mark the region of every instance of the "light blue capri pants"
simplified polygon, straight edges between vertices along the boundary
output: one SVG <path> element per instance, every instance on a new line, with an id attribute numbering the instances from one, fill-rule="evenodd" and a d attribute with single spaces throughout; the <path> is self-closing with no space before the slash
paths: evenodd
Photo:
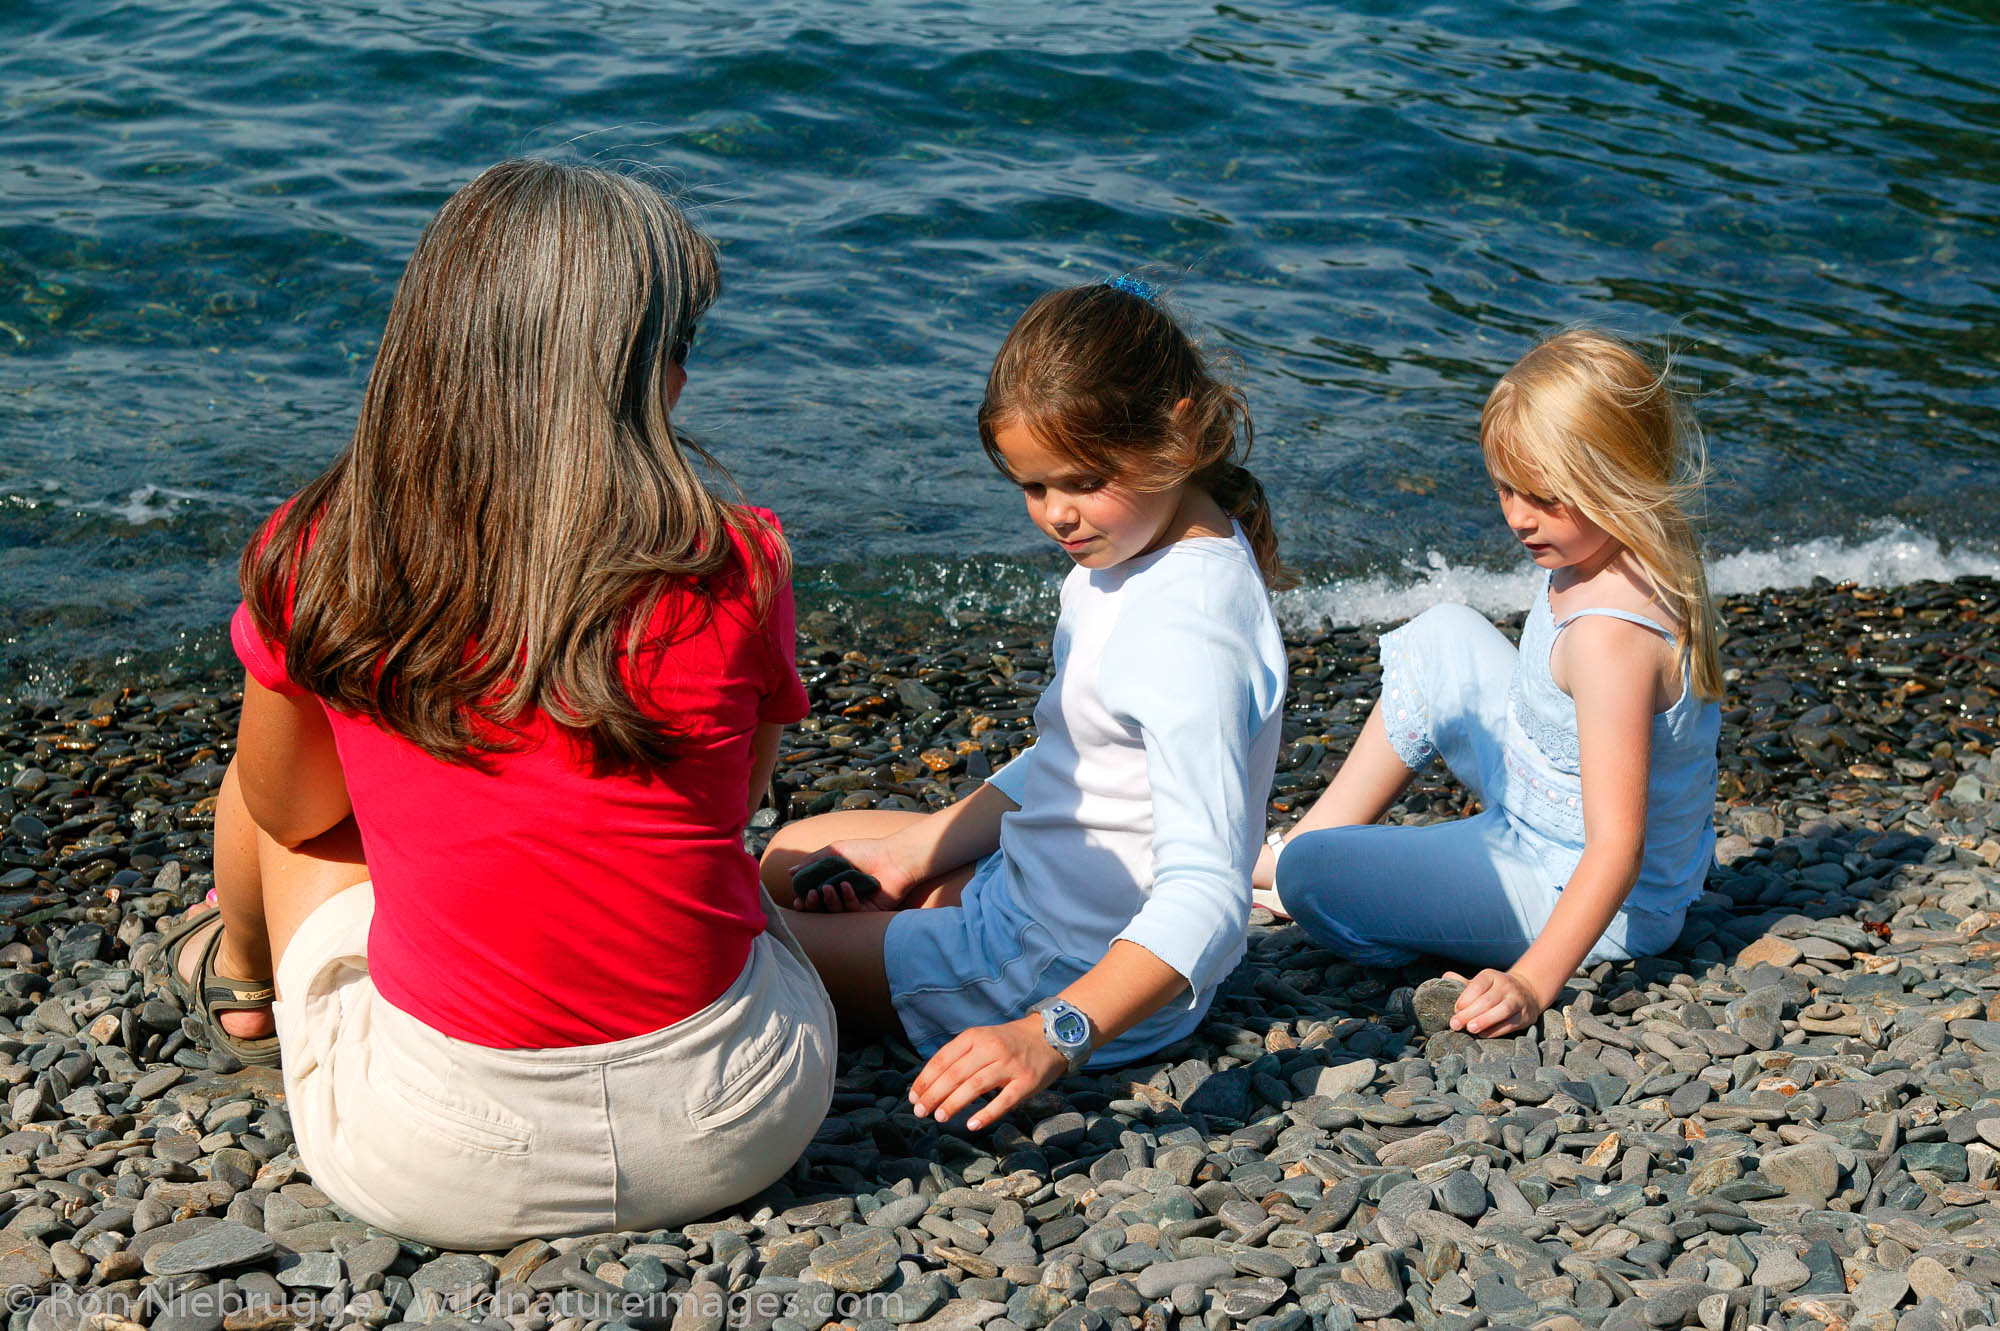
<path id="1" fill-rule="evenodd" d="M 1547 765 L 1547 759 L 1509 715 L 1517 649 L 1487 619 L 1464 606 L 1438 606 L 1383 639 L 1385 719 L 1400 755 L 1416 752 L 1427 738 L 1460 783 L 1478 796 L 1486 810 L 1471 818 L 1419 827 L 1350 826 L 1305 833 L 1289 840 L 1279 859 L 1275 884 L 1285 908 L 1314 938 L 1358 964 L 1393 967 L 1430 953 L 1480 968 L 1514 965 L 1546 924 L 1583 847 L 1554 842 L 1506 812 L 1510 763 Z M 1626 907 L 1586 956 L 1586 964 L 1653 954 L 1670 947 L 1681 932 L 1685 909 L 1659 914 Z"/>

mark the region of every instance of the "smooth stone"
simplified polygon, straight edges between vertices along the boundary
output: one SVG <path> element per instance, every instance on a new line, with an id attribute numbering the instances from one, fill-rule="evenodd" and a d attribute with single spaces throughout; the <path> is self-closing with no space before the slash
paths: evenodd
<path id="1" fill-rule="evenodd" d="M 912 1331 L 976 1331 L 1005 1312 L 1005 1304 L 989 1300 L 954 1299 L 949 1301 L 937 1312 L 925 1320 L 909 1324 Z"/>
<path id="2" fill-rule="evenodd" d="M 1767 936 L 1753 941 L 1738 952 L 1734 963 L 1737 967 L 1747 969 L 1760 964 L 1768 964 L 1779 967 L 1789 967 L 1799 962 L 1804 954 L 1801 948 L 1789 940 L 1771 936 Z"/>
<path id="3" fill-rule="evenodd" d="M 1712 1293 L 1705 1284 L 1689 1283 L 1670 1287 L 1648 1296 L 1640 1301 L 1639 1315 L 1648 1326 L 1656 1328 L 1677 1328 L 1697 1319 L 1701 1301 Z"/>
<path id="4" fill-rule="evenodd" d="M 885 1230 L 913 1227 L 928 1211 L 931 1200 L 920 1193 L 909 1197 L 897 1198 L 884 1204 L 864 1218 L 868 1226 Z"/>
<path id="5" fill-rule="evenodd" d="M 1234 1321 L 1242 1322 L 1266 1313 L 1287 1295 L 1288 1290 L 1284 1281 L 1274 1278 L 1261 1277 L 1228 1280 L 1217 1285 L 1213 1304 Z"/>
<path id="6" fill-rule="evenodd" d="M 718 1285 L 705 1281 L 695 1281 L 686 1292 L 686 1296 L 678 1301 L 671 1325 L 671 1331 L 722 1331 L 728 1313 L 728 1293 Z"/>
<path id="7" fill-rule="evenodd" d="M 147 1272 L 157 1277 L 215 1270 L 259 1260 L 274 1253 L 278 1246 L 272 1237 L 235 1221 L 223 1220 L 194 1237 L 168 1245 L 156 1245 L 147 1252 L 144 1263 Z"/>
<path id="8" fill-rule="evenodd" d="M 314 1252 L 295 1255 L 282 1261 L 275 1275 L 279 1283 L 286 1286 L 329 1290 L 339 1283 L 343 1274 L 342 1259 L 330 1252 Z"/>
<path id="9" fill-rule="evenodd" d="M 902 1251 L 893 1234 L 884 1229 L 868 1228 L 813 1250 L 811 1268 L 820 1281 L 844 1293 L 864 1293 L 882 1287 L 895 1272 Z"/>
<path id="10" fill-rule="evenodd" d="M 166 1300 L 149 1323 L 151 1331 L 221 1331 L 225 1314 L 212 1286 L 185 1291 Z"/>
<path id="11" fill-rule="evenodd" d="M 889 1321 L 901 1325 L 924 1321 L 941 1309 L 951 1296 L 951 1287 L 941 1273 L 932 1272 L 911 1280 L 905 1280 L 890 1292 L 886 1314 Z"/>
<path id="12" fill-rule="evenodd" d="M 1362 1091 L 1374 1081 L 1379 1071 L 1377 1061 L 1367 1058 L 1299 1072 L 1292 1077 L 1293 1084 L 1303 1096 L 1319 1095 L 1331 1099 Z"/>
<path id="13" fill-rule="evenodd" d="M 1797 1255 L 1782 1247 L 1773 1247 L 1760 1257 L 1752 1274 L 1752 1283 L 1781 1292 L 1790 1292 L 1805 1284 L 1810 1277 L 1810 1271 Z"/>
<path id="14" fill-rule="evenodd" d="M 1877 1270 L 1864 1277 L 1852 1291 L 1858 1311 L 1865 1313 L 1895 1310 L 1911 1289 L 1911 1282 L 1903 1272 Z"/>
<path id="15" fill-rule="evenodd" d="M 1824 1209 L 1826 1203 L 1838 1190 L 1839 1166 L 1830 1147 L 1820 1143 L 1809 1143 L 1765 1153 L 1759 1165 L 1759 1172 L 1770 1182 L 1784 1189 L 1786 1194 L 1808 1202 L 1814 1210 Z"/>
<path id="16" fill-rule="evenodd" d="M 1140 1297 L 1150 1300 L 1164 1297 L 1181 1285 L 1192 1285 L 1205 1289 L 1237 1274 L 1235 1264 L 1227 1258 L 1219 1256 L 1199 1256 L 1177 1261 L 1158 1263 L 1139 1272 L 1135 1282 Z"/>
<path id="17" fill-rule="evenodd" d="M 341 1255 L 348 1277 L 357 1284 L 373 1276 L 385 1275 L 401 1254 L 401 1245 L 396 1239 L 382 1235 L 348 1247 Z M 553 1247 L 540 1240 L 532 1240 L 511 1250 L 496 1271 L 496 1281 L 523 1280 L 543 1263 L 556 1255 Z"/>
<path id="18" fill-rule="evenodd" d="M 418 1294 L 434 1293 L 455 1307 L 474 1298 L 493 1281 L 495 1268 L 483 1258 L 468 1254 L 448 1254 L 437 1258 L 420 1267 L 410 1278 L 412 1290 Z"/>
<path id="19" fill-rule="evenodd" d="M 1934 1298 L 1944 1302 L 1959 1281 L 1941 1262 L 1930 1256 L 1919 1256 L 1912 1261 L 1903 1273 L 1913 1294 L 1920 1300 Z"/>
<path id="20" fill-rule="evenodd" d="M 1513 1284 L 1495 1275 L 1479 1276 L 1472 1282 L 1475 1306 L 1489 1318 L 1499 1322 L 1508 1321 L 1513 1315 L 1531 1313 L 1535 1303 Z"/>
<path id="21" fill-rule="evenodd" d="M 1756 1050 L 1770 1050 L 1778 1044 L 1786 995 L 1784 990 L 1774 985 L 1757 989 L 1726 1006 L 1727 1027 Z"/>
<path id="22" fill-rule="evenodd" d="M 5 1230 L 0 1230 L 0 1290 L 23 1289 L 35 1294 L 46 1292 L 57 1276 L 50 1250 L 39 1241 L 18 1231 L 11 1225 Z"/>
<path id="23" fill-rule="evenodd" d="M 1066 1309 L 1051 1321 L 1046 1331 L 1104 1331 L 1107 1326 L 1105 1315 L 1098 1309 L 1079 1304 Z"/>
<path id="24" fill-rule="evenodd" d="M 1466 1171 L 1460 1170 L 1447 1175 L 1437 1186 L 1437 1199 L 1440 1209 L 1456 1218 L 1470 1222 L 1485 1214 L 1491 1205 L 1486 1187 Z"/>
<path id="25" fill-rule="evenodd" d="M 1463 981 L 1434 977 L 1418 985 L 1412 999 L 1412 1007 L 1420 1030 L 1427 1035 L 1433 1035 L 1449 1029 L 1459 997 L 1464 993 L 1466 987 Z"/>
<path id="26" fill-rule="evenodd" d="M 1200 1114 L 1228 1119 L 1240 1123 L 1248 1119 L 1252 1110 L 1251 1074 L 1244 1068 L 1232 1068 L 1207 1077 L 1182 1103 L 1182 1110 L 1189 1114 Z"/>
<path id="27" fill-rule="evenodd" d="M 1347 1310 L 1352 1318 L 1365 1321 L 1378 1321 L 1392 1316 L 1405 1305 L 1405 1295 L 1393 1290 L 1379 1290 L 1369 1286 L 1334 1280 L 1321 1286 L 1321 1292 L 1326 1293 Z"/>
<path id="28" fill-rule="evenodd" d="M 795 1230 L 825 1226 L 838 1227 L 854 1219 L 856 1214 L 854 1199 L 850 1197 L 839 1197 L 824 1201 L 792 1207 L 782 1213 L 780 1218 Z"/>

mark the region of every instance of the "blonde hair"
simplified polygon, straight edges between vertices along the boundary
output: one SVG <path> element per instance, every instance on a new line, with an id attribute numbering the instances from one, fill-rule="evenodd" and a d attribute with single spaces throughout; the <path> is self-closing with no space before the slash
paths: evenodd
<path id="1" fill-rule="evenodd" d="M 762 614 L 789 573 L 784 540 L 754 513 L 711 492 L 702 471 L 714 462 L 669 422 L 672 377 L 720 283 L 714 247 L 663 194 L 641 181 L 592 165 L 516 159 L 490 168 L 458 191 L 426 228 L 398 286 L 350 446 L 254 540 L 241 562 L 243 588 L 260 633 L 284 646 L 289 677 L 333 707 L 367 718 L 445 761 L 474 764 L 481 753 L 513 748 L 538 711 L 579 742 L 598 768 L 660 767 L 674 756 L 677 720 L 649 708 L 626 681 L 640 653 L 664 650 L 699 629 L 721 596 L 742 589 Z"/>
<path id="2" fill-rule="evenodd" d="M 1570 329 L 1542 341 L 1509 370 L 1490 393 L 1480 417 L 1480 441 L 1488 471 L 1500 484 L 1574 507 L 1616 539 L 1637 560 L 1681 625 L 1676 644 L 1686 649 L 1691 691 L 1702 700 L 1718 700 L 1724 689 L 1718 650 L 1719 626 L 1689 510 L 1706 473 L 1700 435 L 1662 370 L 1656 370 L 1622 341 L 1591 329 Z"/>

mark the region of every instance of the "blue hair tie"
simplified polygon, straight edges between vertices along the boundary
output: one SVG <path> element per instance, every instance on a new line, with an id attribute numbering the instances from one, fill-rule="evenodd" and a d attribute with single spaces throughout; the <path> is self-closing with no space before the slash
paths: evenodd
<path id="1" fill-rule="evenodd" d="M 1161 290 L 1157 285 L 1128 274 L 1122 274 L 1102 280 L 1102 285 L 1133 295 L 1150 304 L 1156 303 Z"/>

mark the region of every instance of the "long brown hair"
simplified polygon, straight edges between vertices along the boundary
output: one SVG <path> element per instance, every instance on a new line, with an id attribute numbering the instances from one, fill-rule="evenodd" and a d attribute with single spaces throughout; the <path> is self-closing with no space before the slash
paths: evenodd
<path id="1" fill-rule="evenodd" d="M 995 435 L 1010 424 L 1027 428 L 1049 449 L 1136 490 L 1165 490 L 1190 481 L 1209 493 L 1245 530 L 1268 588 L 1292 587 L 1297 579 L 1282 562 L 1269 502 L 1261 484 L 1244 464 L 1254 439 L 1250 415 L 1241 390 L 1212 372 L 1199 349 L 1144 285 L 1128 278 L 1052 291 L 1038 298 L 1014 324 L 995 359 L 978 417 L 982 445 L 995 466 L 1006 471 Z"/>
<path id="2" fill-rule="evenodd" d="M 670 379 L 721 284 L 714 248 L 657 189 L 598 166 L 517 159 L 491 167 L 457 192 L 426 228 L 397 288 L 351 444 L 325 473 L 308 485 L 243 555 L 240 578 L 260 633 L 284 646 L 290 678 L 337 709 L 367 718 L 443 760 L 462 763 L 511 746 L 538 710 L 582 743 L 598 767 L 663 764 L 674 748 L 672 722 L 642 710 L 622 676 L 648 644 L 645 633 L 670 590 L 707 595 L 725 578 L 744 577 L 761 614 L 789 570 L 782 537 L 743 508 L 711 494 L 696 466 L 715 464 L 669 424 Z"/>
<path id="3" fill-rule="evenodd" d="M 1481 445 L 1489 472 L 1504 485 L 1574 506 L 1631 552 L 1680 622 L 1679 643 L 1688 649 L 1691 691 L 1704 701 L 1721 698 L 1724 684 L 1718 651 L 1719 621 L 1708 586 L 1698 537 L 1688 514 L 1705 476 L 1700 436 L 1664 370 L 1656 370 L 1628 345 L 1602 332 L 1579 328 L 1560 332 L 1537 345 L 1502 377 L 1485 402 L 1480 424 Z"/>

